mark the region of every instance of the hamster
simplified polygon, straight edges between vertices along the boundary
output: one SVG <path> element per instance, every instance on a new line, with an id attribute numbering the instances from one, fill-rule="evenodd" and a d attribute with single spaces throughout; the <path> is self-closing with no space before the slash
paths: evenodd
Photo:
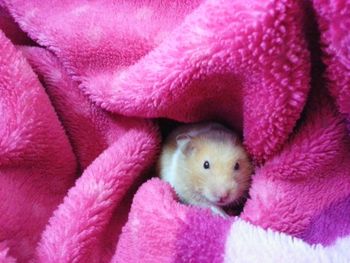
<path id="1" fill-rule="evenodd" d="M 252 170 L 252 166 L 247 153 L 241 144 L 238 137 L 234 133 L 218 123 L 209 122 L 182 126 L 174 130 L 165 141 L 159 160 L 158 166 L 160 177 L 171 185 L 175 190 L 181 200 L 185 203 L 202 207 L 210 208 L 213 212 L 227 217 L 222 208 L 240 199 L 249 187 Z"/>

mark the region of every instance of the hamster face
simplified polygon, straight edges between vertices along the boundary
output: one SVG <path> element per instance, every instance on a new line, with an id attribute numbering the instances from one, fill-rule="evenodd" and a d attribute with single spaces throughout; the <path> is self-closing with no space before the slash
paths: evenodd
<path id="1" fill-rule="evenodd" d="M 194 190 L 197 195 L 197 199 L 201 199 L 201 201 L 217 206 L 224 206 L 232 203 L 240 198 L 249 187 L 250 177 L 252 170 L 248 156 L 243 147 L 237 143 L 235 137 L 225 134 L 211 138 L 194 138 L 188 142 L 187 149 L 184 153 L 184 159 L 185 169 L 187 173 L 187 178 L 183 178 Z M 220 137 L 225 136 L 225 138 Z"/>

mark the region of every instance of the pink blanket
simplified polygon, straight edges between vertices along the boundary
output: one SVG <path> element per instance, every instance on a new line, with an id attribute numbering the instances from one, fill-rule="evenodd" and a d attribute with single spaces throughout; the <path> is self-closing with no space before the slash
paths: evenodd
<path id="1" fill-rule="evenodd" d="M 350 9 L 349 1 L 242 0 L 166 1 L 0 0 L 0 72 L 0 262 L 317 262 L 350 262 L 350 166 Z M 170 186 L 158 179 L 146 180 L 155 175 L 154 166 L 161 143 L 160 130 L 168 129 L 157 120 L 164 118 L 182 122 L 209 120 L 221 121 L 242 133 L 245 144 L 256 165 L 249 197 L 240 216 L 223 219 L 206 210 L 180 204 Z"/>

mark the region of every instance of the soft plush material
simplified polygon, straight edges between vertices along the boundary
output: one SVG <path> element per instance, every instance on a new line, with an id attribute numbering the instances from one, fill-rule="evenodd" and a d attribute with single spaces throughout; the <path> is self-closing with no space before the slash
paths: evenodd
<path id="1" fill-rule="evenodd" d="M 347 0 L 315 1 L 278 0 L 114 1 L 82 1 L 0 0 L 0 184 L 0 262 L 350 262 L 350 228 L 350 42 L 350 4 Z M 157 120 L 164 119 L 185 123 L 209 120 L 222 122 L 239 132 L 256 167 L 247 201 L 241 215 L 221 218 L 204 209 L 186 206 L 180 203 L 169 185 L 157 179 L 146 182 L 152 175 L 161 144 L 161 131 L 168 129 Z"/>
<path id="2" fill-rule="evenodd" d="M 128 222 L 125 227 L 117 247 L 117 252 L 112 262 L 216 262 L 303 262 L 330 262 L 350 262 L 350 256 L 348 249 L 350 242 L 350 237 L 340 238 L 330 246 L 324 247 L 320 245 L 311 245 L 287 235 L 269 230 L 266 231 L 238 218 L 226 219 L 213 215 L 210 211 L 202 211 L 198 208 L 190 208 L 178 203 L 172 190 L 168 185 L 158 179 L 152 179 L 140 188 L 134 199 Z"/>

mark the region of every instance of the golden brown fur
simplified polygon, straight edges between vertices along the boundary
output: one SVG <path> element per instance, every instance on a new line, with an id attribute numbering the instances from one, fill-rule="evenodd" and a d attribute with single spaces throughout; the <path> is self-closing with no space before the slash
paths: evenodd
<path id="1" fill-rule="evenodd" d="M 159 164 L 160 172 L 160 176 L 172 185 L 182 200 L 191 204 L 203 206 L 219 206 L 231 203 L 240 198 L 249 186 L 250 176 L 252 169 L 248 156 L 235 134 L 217 123 L 203 123 L 202 124 L 186 125 L 181 127 L 173 132 L 166 141 L 164 145 Z M 210 166 L 208 169 L 203 168 L 206 160 Z M 238 161 L 239 169 L 235 171 L 235 166 Z M 219 200 L 225 200 L 223 203 Z"/>

